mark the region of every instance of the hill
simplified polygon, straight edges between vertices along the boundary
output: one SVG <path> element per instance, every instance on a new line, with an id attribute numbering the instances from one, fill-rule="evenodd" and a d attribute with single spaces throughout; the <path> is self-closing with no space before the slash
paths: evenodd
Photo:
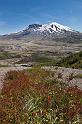
<path id="1" fill-rule="evenodd" d="M 58 66 L 62 66 L 76 68 L 82 68 L 82 51 L 74 54 L 69 55 L 71 56 L 65 57 L 58 62 L 57 63 Z"/>

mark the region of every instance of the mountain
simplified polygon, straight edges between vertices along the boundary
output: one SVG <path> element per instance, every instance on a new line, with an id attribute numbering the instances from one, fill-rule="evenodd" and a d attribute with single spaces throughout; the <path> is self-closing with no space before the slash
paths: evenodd
<path id="1" fill-rule="evenodd" d="M 43 32 L 44 30 L 44 32 L 48 31 L 50 33 L 58 32 L 69 31 L 74 31 L 72 29 L 66 26 L 61 25 L 55 22 L 53 22 L 53 23 L 41 25 L 33 24 L 35 25 L 30 25 L 29 28 L 33 28 L 35 30 L 33 31 L 38 31 Z"/>
<path id="2" fill-rule="evenodd" d="M 26 39 L 37 40 L 49 40 L 62 41 L 69 42 L 82 41 L 82 33 L 79 32 L 74 30 L 73 29 L 66 26 L 64 26 L 55 22 L 51 22 L 53 23 L 46 24 L 40 25 L 42 24 L 34 24 L 30 25 L 24 30 L 17 33 L 15 33 L 8 35 L 4 35 L 0 37 L 2 39 L 15 39 L 19 40 L 23 39 L 28 40 Z"/>

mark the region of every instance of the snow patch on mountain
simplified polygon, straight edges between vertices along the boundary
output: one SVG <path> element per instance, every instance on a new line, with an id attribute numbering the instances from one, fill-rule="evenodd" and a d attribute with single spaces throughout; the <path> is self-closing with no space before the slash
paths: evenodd
<path id="1" fill-rule="evenodd" d="M 65 31 L 69 31 L 73 32 L 75 31 L 70 28 L 66 26 L 64 26 L 55 22 L 51 22 L 53 23 L 45 24 L 35 29 L 34 31 L 41 31 L 39 32 L 48 31 L 49 33 L 60 32 Z"/>

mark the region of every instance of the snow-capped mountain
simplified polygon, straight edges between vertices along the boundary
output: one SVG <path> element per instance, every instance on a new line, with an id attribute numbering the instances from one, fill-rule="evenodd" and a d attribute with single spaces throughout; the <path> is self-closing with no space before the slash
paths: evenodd
<path id="1" fill-rule="evenodd" d="M 34 31 L 38 31 L 42 32 L 45 31 L 49 31 L 49 33 L 59 32 L 66 31 L 70 31 L 74 32 L 75 31 L 70 28 L 66 26 L 64 26 L 55 22 L 52 22 L 52 23 L 40 25 L 36 26 L 38 25 L 35 25 Z"/>
<path id="2" fill-rule="evenodd" d="M 20 40 L 21 38 L 27 40 L 28 38 L 32 40 L 48 40 L 63 41 L 71 42 L 78 41 L 82 41 L 82 34 L 80 32 L 76 31 L 69 27 L 65 26 L 62 25 L 55 22 L 51 22 L 53 23 L 43 24 L 44 25 L 38 24 L 34 24 L 30 25 L 24 30 L 17 33 L 12 34 L 8 35 L 4 35 L 3 38 L 12 39 L 18 39 Z"/>

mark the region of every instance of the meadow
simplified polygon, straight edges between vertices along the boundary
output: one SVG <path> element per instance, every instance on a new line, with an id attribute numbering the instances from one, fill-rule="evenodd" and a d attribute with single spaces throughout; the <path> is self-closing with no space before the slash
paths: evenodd
<path id="1" fill-rule="evenodd" d="M 11 71 L 6 74 L 3 86 L 2 91 L 0 95 L 0 116 L 1 118 L 0 123 L 3 124 L 82 124 L 82 90 L 77 87 L 78 86 L 73 87 L 69 87 L 68 84 L 64 83 L 63 82 L 58 80 L 59 77 L 61 80 L 62 76 L 61 75 L 57 77 L 55 77 L 55 72 L 53 72 L 49 70 L 42 69 L 39 67 L 31 67 L 33 68 L 22 71 Z"/>

